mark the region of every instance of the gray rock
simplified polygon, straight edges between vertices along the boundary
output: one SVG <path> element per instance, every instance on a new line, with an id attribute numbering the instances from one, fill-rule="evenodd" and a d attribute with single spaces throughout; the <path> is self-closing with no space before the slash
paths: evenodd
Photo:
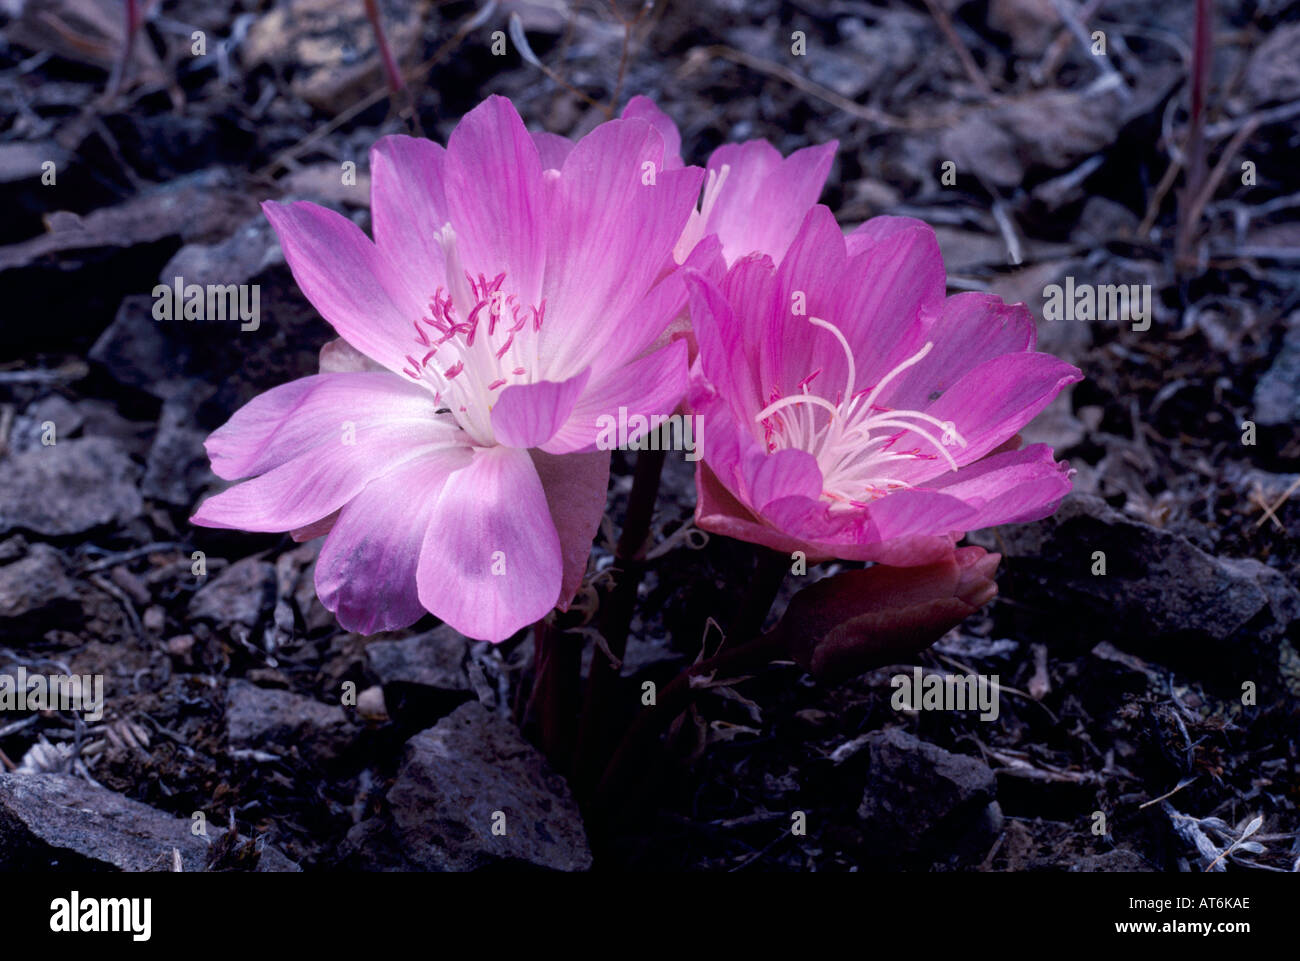
<path id="1" fill-rule="evenodd" d="M 365 650 L 370 669 L 383 685 L 385 703 L 391 716 L 412 729 L 429 726 L 475 696 L 466 667 L 470 651 L 470 641 L 447 625 L 440 625 L 431 631 L 399 640 L 380 640 L 367 643 Z"/>
<path id="2" fill-rule="evenodd" d="M 28 406 L 22 415 L 16 418 L 9 439 L 10 452 L 21 452 L 41 447 L 46 424 L 52 424 L 55 442 L 71 437 L 83 426 L 85 419 L 81 411 L 64 397 L 56 394 L 44 398 Z"/>
<path id="3" fill-rule="evenodd" d="M 446 691 L 469 692 L 471 688 L 465 667 L 470 641 L 447 625 L 440 625 L 431 631 L 399 640 L 382 640 L 369 642 L 365 649 L 370 668 L 382 684 L 407 683 Z"/>
<path id="4" fill-rule="evenodd" d="M 268 220 L 259 213 L 243 222 L 229 237 L 216 243 L 190 243 L 181 248 L 160 272 L 160 283 L 171 284 L 178 275 L 187 284 L 243 284 L 269 266 L 283 263 L 284 259 L 275 233 Z"/>
<path id="5" fill-rule="evenodd" d="M 1155 869 L 1135 851 L 1125 848 L 1119 848 L 1103 853 L 1083 856 L 1068 868 L 1072 872 L 1097 873 L 1126 873 L 1151 872 Z"/>
<path id="6" fill-rule="evenodd" d="M 100 526 L 125 524 L 143 511 L 143 501 L 137 486 L 140 470 L 116 441 L 101 437 L 59 440 L 49 447 L 37 447 L 0 461 L 0 534 L 19 528 L 50 536 L 80 534 Z"/>
<path id="7" fill-rule="evenodd" d="M 72 776 L 45 774 L 25 775 L 0 773 L 0 871 L 94 870 L 145 871 L 171 871 L 174 850 L 179 851 L 184 871 L 203 871 L 208 863 L 209 841 L 218 841 L 225 831 L 208 826 L 209 838 L 192 835 L 190 819 L 176 817 Z M 260 872 L 298 871 L 298 867 L 276 848 L 264 846 L 256 868 Z"/>
<path id="8" fill-rule="evenodd" d="M 976 544 L 1004 552 L 1004 587 L 1025 597 L 1033 596 L 1037 607 L 1047 609 L 1059 604 L 1072 612 L 1072 625 L 1083 631 L 1104 630 L 1109 638 L 1126 637 L 1139 649 L 1157 646 L 1172 656 L 1186 647 L 1184 642 L 1198 638 L 1222 643 L 1247 643 L 1274 638 L 1295 618 L 1300 597 L 1283 576 L 1257 562 L 1219 558 L 1203 551 L 1179 534 L 1156 528 L 1113 510 L 1100 498 L 1072 493 L 1053 516 L 1033 523 L 974 533 L 969 538 Z M 1105 552 L 1106 575 L 1092 575 L 1094 551 Z"/>
<path id="9" fill-rule="evenodd" d="M 1300 312 L 1291 316 L 1284 341 L 1270 368 L 1259 379 L 1253 397 L 1254 406 L 1253 421 L 1265 426 L 1293 425 L 1300 422 Z"/>
<path id="10" fill-rule="evenodd" d="M 562 871 L 589 870 L 592 860 L 581 818 L 566 783 L 508 721 L 490 713 L 477 702 L 467 703 L 433 727 L 411 738 L 397 779 L 387 796 L 395 835 L 405 859 L 417 869 L 443 871 L 472 870 L 491 866 L 522 865 Z M 494 824 L 503 826 L 504 834 L 493 834 Z"/>
<path id="11" fill-rule="evenodd" d="M 888 852 L 913 853 L 932 847 L 945 847 L 975 834 L 986 835 L 1001 814 L 990 810 L 996 794 L 996 776 L 983 762 L 971 757 L 954 754 L 896 728 L 868 733 L 864 739 L 869 761 L 866 788 L 857 814 L 863 819 L 864 837 L 872 848 Z"/>
<path id="12" fill-rule="evenodd" d="M 192 404 L 176 396 L 163 403 L 156 435 L 148 456 L 142 486 L 144 496 L 180 507 L 191 507 L 199 491 L 215 481 L 203 444 L 208 432 L 195 428 Z"/>
<path id="13" fill-rule="evenodd" d="M 1036 93 L 968 113 L 937 137 L 939 159 L 955 161 L 959 175 L 977 170 L 988 180 L 1000 186 L 1020 185 L 1028 169 L 1064 170 L 1113 144 L 1122 121 L 1120 97 L 1112 90 L 1104 92 L 1051 90 Z"/>
<path id="14" fill-rule="evenodd" d="M 233 563 L 196 592 L 189 605 L 190 618 L 211 620 L 221 626 L 238 625 L 251 629 L 257 625 L 265 612 L 270 610 L 275 601 L 276 581 L 274 564 L 250 556 Z"/>
<path id="15" fill-rule="evenodd" d="M 244 680 L 234 679 L 228 683 L 226 698 L 226 721 L 228 741 L 232 748 L 282 755 L 296 752 L 310 763 L 324 763 L 336 758 L 352 740 L 354 730 L 341 706 L 324 704 L 313 699 L 282 690 L 262 688 Z"/>
<path id="16" fill-rule="evenodd" d="M 78 612 L 76 586 L 66 573 L 63 559 L 59 552 L 47 544 L 38 543 L 30 546 L 25 557 L 0 567 L 0 632 L 8 633 L 15 623 L 37 615 L 50 622 L 58 622 L 60 613 L 71 616 Z"/>
<path id="17" fill-rule="evenodd" d="M 187 390 L 187 380 L 177 374 L 191 362 L 193 352 L 190 345 L 184 342 L 168 327 L 154 320 L 151 315 L 153 300 L 149 295 L 132 295 L 122 299 L 113 321 L 100 335 L 89 351 L 89 359 L 106 367 L 115 379 L 125 385 L 138 388 L 160 398 L 170 397 Z"/>
<path id="18" fill-rule="evenodd" d="M 1254 51 L 1247 66 L 1243 80 L 1243 87 L 1247 97 L 1254 106 L 1275 102 L 1285 102 L 1300 97 L 1300 24 L 1291 23 L 1279 26 L 1267 35 Z"/>

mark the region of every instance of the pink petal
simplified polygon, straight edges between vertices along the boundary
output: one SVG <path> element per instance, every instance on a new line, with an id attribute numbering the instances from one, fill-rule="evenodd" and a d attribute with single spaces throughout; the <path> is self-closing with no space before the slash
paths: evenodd
<path id="1" fill-rule="evenodd" d="M 594 537 L 607 506 L 610 457 L 610 451 L 555 456 L 539 450 L 531 450 L 530 454 L 544 489 L 549 510 L 559 536 L 563 561 L 563 576 L 558 605 L 561 610 L 567 610 L 585 575 Z"/>
<path id="2" fill-rule="evenodd" d="M 650 123 L 661 135 L 664 146 L 664 169 L 669 170 L 677 169 L 683 166 L 681 155 L 681 135 L 675 123 L 647 97 L 639 95 L 631 98 L 621 114 L 623 119 L 639 119 Z"/>
<path id="3" fill-rule="evenodd" d="M 418 595 L 416 574 L 421 551 L 441 487 L 452 471 L 465 466 L 469 460 L 464 449 L 438 451 L 408 461 L 373 480 L 342 509 L 318 557 L 315 572 L 316 592 L 322 604 L 334 614 L 342 628 L 365 635 L 407 627 L 426 613 Z"/>
<path id="4" fill-rule="evenodd" d="M 823 477 L 815 457 L 806 451 L 795 449 L 783 449 L 768 454 L 754 447 L 745 459 L 744 469 L 747 500 L 762 513 L 766 505 L 783 498 L 798 497 L 816 500 L 822 493 Z"/>
<path id="5" fill-rule="evenodd" d="M 615 367 L 615 358 L 632 358 L 649 346 L 672 318 L 636 308 L 666 268 L 672 266 L 671 251 L 698 196 L 702 171 L 697 168 L 663 171 L 663 140 L 645 121 L 617 120 L 600 125 L 573 147 L 557 180 L 550 184 L 551 200 L 547 224 L 548 254 L 545 285 L 546 319 L 541 329 L 542 377 L 562 380 L 586 367 Z"/>
<path id="6" fill-rule="evenodd" d="M 901 217 L 876 217 L 861 226 L 855 236 L 859 242 L 835 288 L 841 328 L 853 350 L 857 365 L 858 390 L 873 385 L 923 346 L 926 321 L 943 310 L 946 279 L 941 253 L 933 230 L 921 220 Z"/>
<path id="7" fill-rule="evenodd" d="M 878 540 L 883 541 L 918 535 L 944 535 L 967 531 L 976 516 L 976 509 L 950 493 L 916 488 L 896 491 L 871 502 L 866 511 L 870 525 Z"/>
<path id="8" fill-rule="evenodd" d="M 834 324 L 852 341 L 852 328 L 868 322 L 867 318 L 846 315 L 839 289 L 846 279 L 847 259 L 843 234 L 828 208 L 818 205 L 810 209 L 795 239 L 777 269 L 771 312 L 760 356 L 764 396 L 784 396 L 797 392 L 799 383 L 817 371 L 817 377 L 809 389 L 832 397 L 844 388 L 846 368 L 843 349 L 833 335 L 812 325 L 807 318 L 816 317 Z M 855 280 L 864 286 L 875 281 L 859 274 Z"/>
<path id="9" fill-rule="evenodd" d="M 372 242 L 348 219 L 332 211 L 307 202 L 284 203 L 266 202 L 261 207 L 278 235 L 286 260 L 301 291 L 326 320 L 355 348 L 398 374 L 416 345 L 412 325 L 423 309 Z"/>
<path id="10" fill-rule="evenodd" d="M 603 417 L 613 418 L 616 424 L 620 407 L 625 408 L 628 416 L 638 414 L 647 418 L 671 415 L 684 397 L 688 380 L 685 341 L 678 340 L 657 351 L 628 364 L 583 392 L 566 421 L 550 440 L 540 447 L 553 455 L 594 450 L 601 435 Z M 645 431 L 636 431 L 628 440 L 641 436 Z"/>
<path id="11" fill-rule="evenodd" d="M 453 443 L 454 429 L 449 422 L 436 416 L 437 405 L 430 392 L 386 371 L 314 375 L 281 385 L 254 398 L 204 441 L 215 474 L 227 480 L 264 473 L 320 446 L 344 444 L 350 431 L 362 439 L 370 429 L 409 426 L 412 430 L 429 432 Z"/>
<path id="12" fill-rule="evenodd" d="M 993 358 L 970 370 L 924 410 L 939 421 L 951 421 L 967 443 L 966 447 L 951 446 L 947 448 L 959 466 L 974 463 L 1010 438 L 1038 414 L 1065 387 L 1082 379 L 1082 372 L 1048 353 L 1022 352 Z M 916 450 L 934 457 L 930 460 L 898 461 L 891 465 L 891 474 L 914 485 L 948 472 L 947 462 L 939 456 L 933 445 L 918 434 L 909 431 L 903 433 L 891 447 L 898 451 Z"/>
<path id="13" fill-rule="evenodd" d="M 882 395 L 882 403 L 900 409 L 923 410 L 967 372 L 982 363 L 1002 355 L 1032 351 L 1036 342 L 1036 327 L 1032 316 L 1023 304 L 1007 305 L 996 295 L 980 293 L 961 293 L 947 299 L 940 315 L 924 336 L 934 346 L 921 361 L 892 382 Z"/>
<path id="14" fill-rule="evenodd" d="M 734 266 L 726 277 L 726 285 L 739 302 L 735 303 L 720 289 L 695 272 L 687 270 L 687 282 L 691 290 L 690 311 L 699 351 L 700 370 L 727 403 L 736 418 L 748 421 L 764 407 L 761 379 L 758 370 L 758 356 L 764 345 L 763 330 L 776 309 L 770 300 L 773 292 L 771 262 L 762 254 L 760 260 L 746 258 Z"/>
<path id="15" fill-rule="evenodd" d="M 295 542 L 302 543 L 324 536 L 331 531 L 341 511 L 336 511 L 317 521 L 302 527 L 293 529 L 289 533 Z"/>
<path id="16" fill-rule="evenodd" d="M 549 441 L 569 418 L 590 377 L 590 370 L 585 370 L 576 376 L 562 382 L 540 381 L 529 384 L 518 384 L 505 387 L 491 411 L 491 424 L 497 442 L 511 447 L 524 448 L 539 447 Z"/>
<path id="17" fill-rule="evenodd" d="M 1044 444 L 1035 444 L 1023 449 L 991 454 L 979 461 L 927 483 L 926 487 L 962 499 L 978 509 L 978 516 L 968 529 L 976 529 L 1010 523 L 1020 523 L 1038 519 L 1053 512 L 1072 487 L 1067 463 L 1056 463 L 1051 448 Z"/>
<path id="18" fill-rule="evenodd" d="M 705 234 L 716 232 L 722 242 L 725 259 L 730 263 L 755 250 L 767 254 L 779 264 L 800 227 L 808 210 L 816 203 L 822 191 L 838 145 L 836 141 L 799 150 L 784 159 L 766 140 L 755 140 L 740 144 L 727 144 L 715 151 L 708 161 L 708 170 L 719 170 L 725 163 L 731 169 L 704 227 Z"/>
<path id="19" fill-rule="evenodd" d="M 574 142 L 563 136 L 543 131 L 539 131 L 531 134 L 539 153 L 541 164 L 544 170 L 558 170 L 562 168 L 564 161 L 574 146 Z"/>
<path id="20" fill-rule="evenodd" d="M 762 522 L 739 501 L 717 477 L 707 463 L 702 462 L 697 466 L 696 479 L 697 501 L 695 516 L 697 526 L 706 531 L 765 546 L 784 552 L 807 549 L 807 543 L 784 533 Z"/>
<path id="21" fill-rule="evenodd" d="M 313 524 L 338 509 L 358 494 L 369 481 L 413 458 L 423 456 L 448 447 L 446 431 L 440 426 L 404 422 L 357 432 L 355 445 L 340 441 L 320 444 L 263 474 L 207 499 L 191 519 L 192 523 L 211 527 L 270 532 L 287 531 Z"/>
<path id="22" fill-rule="evenodd" d="M 383 255 L 408 281 L 415 297 L 428 297 L 444 275 L 444 255 L 436 234 L 449 217 L 449 208 L 444 191 L 446 150 L 428 139 L 394 135 L 381 138 L 370 151 L 372 225 L 376 245 Z"/>
<path id="23" fill-rule="evenodd" d="M 446 197 L 464 268 L 474 276 L 481 272 L 489 279 L 507 270 L 506 288 L 515 293 L 523 305 L 537 305 L 540 299 L 545 256 L 542 165 L 538 148 L 508 98 L 492 95 L 464 116 L 449 137 L 446 161 Z"/>
<path id="24" fill-rule="evenodd" d="M 417 574 L 420 602 L 461 634 L 498 643 L 545 615 L 558 601 L 562 580 L 561 546 L 538 474 L 528 453 L 512 447 L 476 448 L 471 464 L 453 474 L 443 486 L 422 548 Z"/>

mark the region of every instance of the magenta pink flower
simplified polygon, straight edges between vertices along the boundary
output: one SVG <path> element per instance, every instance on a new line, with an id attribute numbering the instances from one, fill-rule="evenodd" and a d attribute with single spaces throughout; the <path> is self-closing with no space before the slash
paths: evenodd
<path id="1" fill-rule="evenodd" d="M 769 255 L 777 264 L 782 260 L 807 212 L 817 201 L 823 189 L 838 145 L 837 141 L 801 149 L 784 158 L 768 141 L 759 139 L 737 144 L 725 144 L 714 151 L 707 162 L 707 177 L 699 209 L 694 212 L 675 249 L 675 260 L 683 265 L 702 239 L 716 234 L 727 266 L 755 250 Z M 632 97 L 621 116 L 625 118 L 639 118 L 653 124 L 663 137 L 666 151 L 666 168 L 681 167 L 680 134 L 673 121 L 645 96 Z"/>
<path id="2" fill-rule="evenodd" d="M 697 522 L 702 528 L 786 551 L 803 550 L 810 559 L 842 558 L 911 566 L 938 560 L 967 530 L 1039 518 L 1051 513 L 1070 489 L 1067 465 L 1056 463 L 1046 444 L 1016 450 L 1015 434 L 1067 385 L 1082 378 L 1077 368 L 1035 349 L 1037 329 L 1027 309 L 986 294 L 964 293 L 945 299 L 945 271 L 933 231 L 919 220 L 876 217 L 845 238 L 826 207 L 811 210 L 779 266 L 760 254 L 738 260 L 717 285 L 694 273 L 691 312 L 700 352 L 692 373 L 691 408 L 703 416 L 704 457 L 697 472 Z"/>
<path id="3" fill-rule="evenodd" d="M 347 343 L 323 351 L 322 373 L 278 387 L 248 403 L 206 441 L 215 473 L 227 479 L 251 478 L 205 501 L 192 520 L 207 526 L 316 535 L 329 531 L 315 570 L 318 595 L 345 628 L 366 633 L 408 626 L 428 610 L 468 636 L 498 641 L 573 598 L 606 497 L 609 452 L 595 451 L 599 418 L 623 406 L 644 413 L 671 413 L 686 389 L 686 350 L 681 343 L 646 352 L 686 300 L 681 281 L 661 282 L 673 267 L 671 254 L 699 195 L 703 172 L 696 168 L 666 170 L 664 139 L 649 122 L 633 118 L 602 124 L 576 144 L 549 134 L 529 135 L 509 100 L 493 96 L 465 116 L 443 148 L 431 141 L 386 137 L 371 150 L 373 242 L 345 217 L 309 203 L 264 204 L 299 287 Z"/>

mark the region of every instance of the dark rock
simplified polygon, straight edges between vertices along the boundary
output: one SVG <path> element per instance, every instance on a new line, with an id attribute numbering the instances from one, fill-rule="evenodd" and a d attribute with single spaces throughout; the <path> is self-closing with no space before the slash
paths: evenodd
<path id="1" fill-rule="evenodd" d="M 1120 872 L 1124 873 L 1151 872 L 1156 870 L 1135 851 L 1123 847 L 1111 851 L 1081 857 L 1070 866 L 1069 871 L 1074 872 L 1099 873 Z"/>
<path id="2" fill-rule="evenodd" d="M 47 544 L 33 544 L 25 557 L 0 567 L 0 636 L 22 634 L 30 624 L 39 623 L 45 629 L 61 624 L 73 626 L 81 609 L 77 602 L 77 587 L 64 571 L 64 561 L 58 551 Z"/>
<path id="3" fill-rule="evenodd" d="M 1101 246 L 1112 240 L 1135 237 L 1140 224 L 1138 216 L 1125 206 L 1103 196 L 1092 196 L 1086 201 L 1073 237 L 1080 245 L 1088 248 Z"/>
<path id="4" fill-rule="evenodd" d="M 857 812 L 863 823 L 865 841 L 878 852 L 912 854 L 928 849 L 943 850 L 979 834 L 971 851 L 978 849 L 1001 816 L 993 804 L 996 791 L 996 777 L 984 763 L 974 758 L 954 754 L 895 728 L 868 733 L 863 741 L 869 760 L 866 789 Z"/>
<path id="5" fill-rule="evenodd" d="M 235 679 L 229 682 L 226 695 L 226 722 L 228 739 L 232 748 L 259 751 L 280 755 L 296 751 L 308 762 L 321 763 L 335 759 L 352 740 L 353 728 L 341 706 L 324 704 L 313 699 L 282 690 L 262 688 L 243 680 Z"/>
<path id="6" fill-rule="evenodd" d="M 368 643 L 365 649 L 370 668 L 383 686 L 385 703 L 391 716 L 407 724 L 428 726 L 474 697 L 466 666 L 470 645 L 470 641 L 447 625 L 440 625 L 432 631 L 400 640 L 381 640 Z"/>
<path id="7" fill-rule="evenodd" d="M 1252 105 L 1257 106 L 1268 103 L 1290 101 L 1300 97 L 1300 24 L 1293 23 L 1280 26 L 1267 35 L 1251 56 L 1243 80 L 1243 88 Z"/>
<path id="8" fill-rule="evenodd" d="M 25 557 L 0 567 L 0 632 L 8 632 L 16 622 L 39 615 L 48 621 L 60 621 L 57 615 L 60 610 L 70 615 L 80 609 L 76 607 L 77 596 L 75 584 L 66 574 L 63 558 L 58 551 L 46 544 L 38 543 L 31 546 Z"/>
<path id="9" fill-rule="evenodd" d="M 63 210 L 49 216 L 47 232 L 23 242 L 0 248 L 0 273 L 33 265 L 80 261 L 86 251 L 151 243 L 176 234 L 188 240 L 227 233 L 240 216 L 247 217 L 254 207 L 251 197 L 224 167 L 174 179 L 166 184 L 150 188 L 117 205 L 98 209 L 83 217 Z"/>
<path id="10" fill-rule="evenodd" d="M 30 405 L 15 421 L 9 437 L 10 451 L 16 453 L 41 447 L 47 424 L 53 425 L 53 437 L 56 444 L 61 440 L 72 437 L 85 423 L 84 414 L 68 400 L 60 395 L 55 394 L 44 398 Z"/>
<path id="11" fill-rule="evenodd" d="M 366 655 L 371 669 L 383 685 L 401 682 L 449 691 L 471 691 L 465 667 L 470 641 L 447 625 L 440 625 L 432 631 L 399 640 L 375 640 L 366 645 Z"/>
<path id="12" fill-rule="evenodd" d="M 1013 52 L 1023 57 L 1039 57 L 1060 28 L 1061 24 L 1060 17 L 1050 0 L 989 0 L 988 27 L 1011 36 Z"/>
<path id="13" fill-rule="evenodd" d="M 589 870 L 592 860 L 581 818 L 566 783 L 508 721 L 491 713 L 473 701 L 410 740 L 397 779 L 387 796 L 395 834 L 405 859 L 420 870 L 455 871 L 511 865 L 566 871 Z M 504 834 L 493 834 L 494 824 L 504 829 Z"/>
<path id="14" fill-rule="evenodd" d="M 292 89 L 295 96 L 332 116 L 383 82 L 375 36 L 361 10 L 326 0 L 280 0 L 255 21 L 240 49 L 243 64 L 250 70 L 266 64 L 293 65 Z M 425 5 L 411 0 L 387 0 L 382 5 L 387 41 L 398 64 L 415 58 L 419 47 Z"/>
<path id="15" fill-rule="evenodd" d="M 80 534 L 103 525 L 126 523 L 143 511 L 143 501 L 136 485 L 140 470 L 118 443 L 107 438 L 91 437 L 59 441 L 51 446 L 34 448 L 0 461 L 0 533 L 20 528 L 49 536 Z"/>
<path id="16" fill-rule="evenodd" d="M 187 385 L 186 379 L 178 374 L 192 358 L 192 347 L 175 336 L 151 315 L 153 300 L 149 295 L 131 295 L 122 300 L 110 325 L 102 332 L 89 351 L 89 358 L 107 368 L 114 378 L 125 385 L 138 388 L 163 399 L 185 390 Z"/>
<path id="17" fill-rule="evenodd" d="M 209 840 L 191 833 L 192 822 L 187 818 L 178 818 L 73 776 L 47 774 L 24 775 L 0 773 L 0 871 L 171 871 L 174 851 L 179 851 L 184 871 L 203 871 L 208 863 Z M 264 846 L 255 865 L 258 872 L 298 871 L 298 867 L 274 847 Z M 226 831 L 209 827 L 211 842 L 218 843 Z"/>
<path id="18" fill-rule="evenodd" d="M 189 616 L 194 619 L 208 619 L 222 626 L 239 625 L 251 629 L 261 620 L 263 613 L 271 608 L 275 601 L 276 582 L 274 565 L 253 556 L 233 563 L 196 592 L 189 605 Z"/>
<path id="19" fill-rule="evenodd" d="M 5 564 L 22 558 L 27 553 L 28 541 L 21 535 L 17 535 L 0 542 L 0 564 Z"/>
<path id="20" fill-rule="evenodd" d="M 1063 170 L 1112 145 L 1118 134 L 1122 118 L 1119 97 L 1113 90 L 1101 92 L 1053 90 L 1032 94 L 967 114 L 937 139 L 938 159 L 955 161 L 959 177 L 978 170 L 985 179 L 1001 187 L 1020 186 L 1027 171 L 1038 168 L 1055 171 Z"/>
<path id="21" fill-rule="evenodd" d="M 215 482 L 203 444 L 208 432 L 194 427 L 193 406 L 186 400 L 175 397 L 164 402 L 154 442 L 148 455 L 142 486 L 144 496 L 180 507 L 192 507 L 197 494 L 208 484 Z"/>
<path id="22" fill-rule="evenodd" d="M 174 288 L 177 276 L 186 284 L 246 285 L 256 289 L 256 328 L 239 319 L 219 318 L 154 320 L 152 296 L 138 295 L 123 297 L 111 322 L 90 349 L 90 359 L 103 365 L 116 380 L 164 399 L 182 396 L 202 384 L 216 385 L 216 394 L 204 401 L 204 413 L 214 426 L 257 394 L 294 378 L 318 373 L 319 347 L 333 336 L 331 330 L 301 294 L 286 265 L 276 235 L 261 214 L 243 220 L 227 239 L 214 243 L 191 243 L 181 248 L 159 271 L 159 283 Z"/>
<path id="23" fill-rule="evenodd" d="M 1300 312 L 1291 316 L 1283 343 L 1270 368 L 1259 379 L 1254 394 L 1254 409 L 1250 416 L 1259 424 L 1266 426 L 1292 425 L 1300 421 Z"/>
<path id="24" fill-rule="evenodd" d="M 1035 607 L 1076 611 L 1070 626 L 1086 634 L 1127 639 L 1124 649 L 1158 650 L 1167 656 L 1192 653 L 1194 640 L 1213 642 L 1221 655 L 1224 644 L 1271 644 L 1298 615 L 1300 595 L 1280 574 L 1257 561 L 1221 558 L 1206 553 L 1181 535 L 1151 526 L 1114 510 L 1098 497 L 1072 493 L 1052 517 L 1033 523 L 974 533 L 969 537 L 974 543 L 1004 552 L 1004 594 L 1036 597 Z M 1105 553 L 1106 575 L 1092 574 L 1095 551 Z"/>

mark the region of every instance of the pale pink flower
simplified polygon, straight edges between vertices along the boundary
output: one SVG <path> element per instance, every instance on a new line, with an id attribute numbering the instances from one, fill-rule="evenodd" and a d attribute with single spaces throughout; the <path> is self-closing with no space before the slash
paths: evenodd
<path id="1" fill-rule="evenodd" d="M 686 390 L 685 345 L 646 352 L 685 301 L 670 254 L 698 198 L 703 172 L 697 168 L 666 169 L 663 137 L 638 118 L 604 123 L 575 144 L 559 136 L 528 133 L 509 100 L 492 96 L 464 117 L 444 148 L 430 141 L 397 136 L 378 141 L 371 154 L 373 242 L 347 218 L 309 203 L 264 204 L 300 289 L 347 342 L 323 353 L 322 373 L 275 388 L 246 405 L 206 441 L 215 472 L 226 479 L 251 478 L 205 501 L 194 523 L 255 531 L 297 531 L 300 537 L 329 532 L 315 569 L 318 595 L 345 628 L 366 633 L 408 626 L 428 610 L 468 636 L 499 641 L 571 599 L 582 577 L 593 534 L 605 505 L 609 453 L 595 450 L 599 418 L 623 406 L 645 413 L 670 413 Z"/>
<path id="2" fill-rule="evenodd" d="M 726 266 L 754 251 L 765 253 L 779 264 L 810 208 L 817 202 L 826 182 L 838 143 L 833 141 L 795 151 L 786 159 L 766 140 L 758 139 L 736 144 L 726 144 L 713 151 L 707 163 L 707 176 L 699 209 L 694 211 L 674 251 L 675 260 L 683 265 L 704 238 L 716 234 Z M 646 96 L 632 97 L 621 116 L 640 118 L 654 125 L 664 138 L 668 170 L 683 164 L 680 155 L 681 135 L 673 121 Z"/>
<path id="3" fill-rule="evenodd" d="M 1028 310 L 988 294 L 964 293 L 945 298 L 945 272 L 934 233 L 926 224 L 909 218 L 877 217 L 845 237 L 826 207 L 812 209 L 779 266 L 757 254 L 735 262 L 718 285 L 698 274 L 692 276 L 691 318 L 699 344 L 689 406 L 703 417 L 704 458 L 697 471 L 697 522 L 702 528 L 786 551 L 803 550 L 810 559 L 842 558 L 905 565 L 928 563 L 948 553 L 964 531 L 1047 516 L 1071 488 L 1067 465 L 1056 463 L 1046 444 L 1016 450 L 1015 434 L 1081 373 L 1071 365 L 1036 350 L 1036 327 Z"/>

